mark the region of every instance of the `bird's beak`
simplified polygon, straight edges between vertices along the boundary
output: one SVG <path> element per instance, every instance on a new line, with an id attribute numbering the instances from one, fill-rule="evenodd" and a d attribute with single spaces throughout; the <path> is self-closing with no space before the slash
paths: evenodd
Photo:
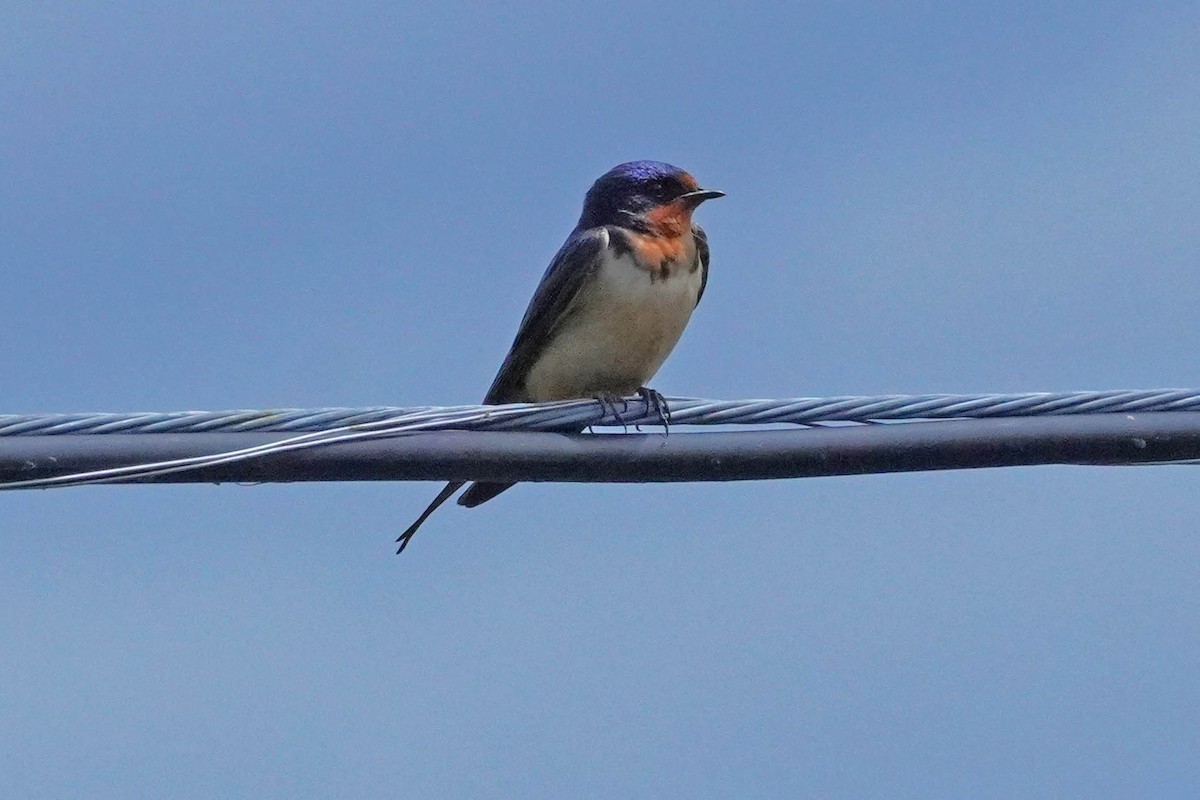
<path id="1" fill-rule="evenodd" d="M 694 209 L 703 202 L 707 200 L 723 197 L 726 193 L 716 190 L 705 190 L 701 189 L 685 193 L 678 197 L 676 201 L 683 204 L 690 209 Z"/>

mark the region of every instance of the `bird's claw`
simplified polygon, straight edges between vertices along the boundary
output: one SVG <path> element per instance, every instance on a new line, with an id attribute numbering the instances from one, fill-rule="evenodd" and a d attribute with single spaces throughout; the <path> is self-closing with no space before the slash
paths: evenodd
<path id="1" fill-rule="evenodd" d="M 610 393 L 601 393 L 594 398 L 600 403 L 602 415 L 603 417 L 612 416 L 627 432 L 627 427 L 623 415 L 628 412 L 628 400 L 618 395 Z M 623 408 L 619 411 L 617 407 L 620 402 Z"/>
<path id="2" fill-rule="evenodd" d="M 671 422 L 671 413 L 669 405 L 665 397 L 659 391 L 646 387 L 640 387 L 637 392 L 638 396 L 646 403 L 647 413 L 655 415 L 660 423 L 668 433 Z"/>

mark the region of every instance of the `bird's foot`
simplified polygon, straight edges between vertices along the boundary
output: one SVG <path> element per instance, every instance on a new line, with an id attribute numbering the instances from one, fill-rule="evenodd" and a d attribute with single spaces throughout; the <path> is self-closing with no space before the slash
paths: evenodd
<path id="1" fill-rule="evenodd" d="M 594 398 L 600 403 L 602 413 L 605 417 L 611 415 L 623 428 L 627 433 L 627 425 L 624 419 L 624 415 L 628 413 L 629 407 L 629 402 L 625 397 L 610 393 L 601 393 Z"/>
<path id="2" fill-rule="evenodd" d="M 655 415 L 664 428 L 665 432 L 669 432 L 671 417 L 670 407 L 664 396 L 656 390 L 646 387 L 640 387 L 637 392 L 646 404 L 648 413 Z"/>

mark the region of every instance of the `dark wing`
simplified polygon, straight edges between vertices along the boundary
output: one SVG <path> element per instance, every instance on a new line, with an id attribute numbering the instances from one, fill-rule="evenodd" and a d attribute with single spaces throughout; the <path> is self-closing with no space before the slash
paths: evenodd
<path id="1" fill-rule="evenodd" d="M 521 400 L 522 385 L 530 366 L 537 357 L 545 343 L 571 312 L 571 307 L 581 288 L 599 268 L 602 256 L 609 243 L 609 233 L 604 227 L 574 232 L 552 260 L 536 290 L 519 328 L 511 348 L 484 400 L 484 404 L 496 404 Z M 417 519 L 397 540 L 399 544 L 398 553 L 404 549 L 423 522 L 461 487 L 465 482 L 449 482 Z M 458 504 L 473 507 L 491 498 L 513 485 L 503 483 L 474 483 L 459 497 Z"/>
<path id="2" fill-rule="evenodd" d="M 602 261 L 602 256 L 609 244 L 609 233 L 605 227 L 575 231 L 559 250 L 541 279 L 522 321 L 510 350 L 484 399 L 485 405 L 521 401 L 524 378 L 545 344 L 572 311 L 572 305 L 580 290 L 597 271 Z"/>
<path id="3" fill-rule="evenodd" d="M 526 400 L 522 395 L 523 383 L 530 368 L 554 333 L 573 312 L 575 301 L 581 289 L 599 270 L 603 256 L 610 243 L 610 233 L 605 227 L 598 227 L 574 232 L 555 256 L 537 288 L 519 328 L 511 348 L 484 400 L 485 405 Z M 473 483 L 458 499 L 459 506 L 474 507 L 494 497 L 514 485 L 510 483 Z"/>
<path id="4" fill-rule="evenodd" d="M 696 245 L 697 257 L 701 274 L 701 285 L 697 296 L 696 305 L 698 305 L 704 293 L 708 277 L 708 273 L 710 257 L 710 252 L 706 234 L 702 228 L 698 225 L 692 225 L 692 231 Z"/>

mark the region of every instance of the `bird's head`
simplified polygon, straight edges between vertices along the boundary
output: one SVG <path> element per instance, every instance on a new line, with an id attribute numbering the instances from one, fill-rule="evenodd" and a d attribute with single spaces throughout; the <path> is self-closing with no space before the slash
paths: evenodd
<path id="1" fill-rule="evenodd" d="M 635 161 L 618 165 L 596 180 L 586 195 L 579 227 L 586 228 L 608 225 L 619 225 L 662 235 L 679 235 L 690 228 L 692 211 L 706 200 L 723 196 L 724 192 L 702 189 L 690 174 L 670 164 L 654 161 Z"/>

